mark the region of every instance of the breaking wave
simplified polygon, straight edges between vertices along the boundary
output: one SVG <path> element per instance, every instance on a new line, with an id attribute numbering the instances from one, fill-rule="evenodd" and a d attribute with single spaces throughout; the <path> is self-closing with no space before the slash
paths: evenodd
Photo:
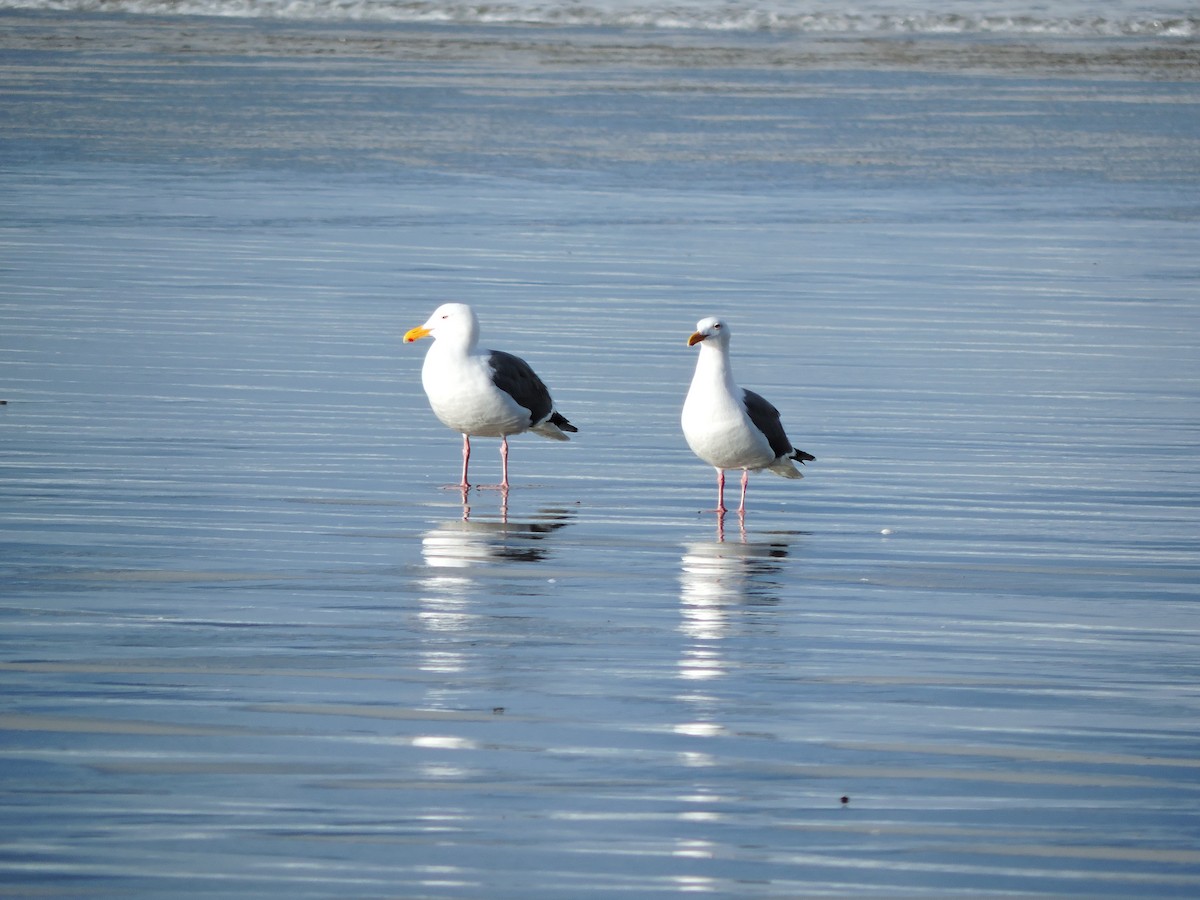
<path id="1" fill-rule="evenodd" d="M 0 0 L 0 9 L 11 9 L 175 16 L 203 16 L 325 21 L 368 21 L 423 24 L 518 25 L 702 30 L 707 31 L 759 31 L 831 34 L 973 34 L 1102 37 L 1194 37 L 1200 34 L 1200 16 L 1188 9 L 1154 14 L 1132 5 L 1128 11 L 1094 4 L 1067 5 L 1056 15 L 1052 5 L 1005 7 L 965 2 L 939 4 L 939 12 L 893 4 L 862 4 L 850 9 L 796 9 L 798 4 L 781 1 L 751 6 L 735 3 L 695 0 L 657 4 L 622 0 L 526 2 L 427 2 L 407 0 Z"/>

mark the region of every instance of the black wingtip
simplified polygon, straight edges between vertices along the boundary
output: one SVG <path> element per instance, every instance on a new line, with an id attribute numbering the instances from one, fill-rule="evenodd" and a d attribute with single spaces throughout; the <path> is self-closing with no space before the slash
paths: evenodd
<path id="1" fill-rule="evenodd" d="M 795 449 L 791 458 L 798 461 L 802 464 L 808 461 L 813 461 L 817 458 L 813 455 L 801 450 Z"/>
<path id="2" fill-rule="evenodd" d="M 563 416 L 559 412 L 554 412 L 550 418 L 550 422 L 556 426 L 561 430 L 565 432 L 578 433 L 578 428 L 572 424 Z"/>

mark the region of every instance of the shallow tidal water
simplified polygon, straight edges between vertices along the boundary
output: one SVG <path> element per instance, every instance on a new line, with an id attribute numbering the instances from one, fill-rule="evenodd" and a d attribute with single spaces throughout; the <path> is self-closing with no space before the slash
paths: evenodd
<path id="1" fill-rule="evenodd" d="M 942 43 L 931 66 L 862 61 L 870 42 L 753 66 L 752 38 L 698 39 L 659 67 L 609 35 L 381 28 L 367 47 L 353 29 L 8 14 L 2 82 L 11 124 L 0 166 L 0 678 L 0 882 L 9 893 L 48 896 L 430 897 L 1195 896 L 1200 889 L 1200 684 L 1198 672 L 1200 309 L 1197 302 L 1196 82 L 1154 70 L 945 70 Z M 525 435 L 512 441 L 512 490 L 456 494 L 460 439 L 436 422 L 419 388 L 423 347 L 400 337 L 450 298 L 475 305 L 487 344 L 529 359 L 580 432 L 564 445 Z M 716 519 L 714 474 L 688 452 L 677 422 L 695 356 L 684 344 L 697 319 L 712 313 L 732 322 L 735 375 L 778 405 L 796 445 L 816 455 L 802 482 L 752 476 L 747 517 Z M 484 483 L 499 478 L 495 441 L 476 440 L 472 472 Z"/>

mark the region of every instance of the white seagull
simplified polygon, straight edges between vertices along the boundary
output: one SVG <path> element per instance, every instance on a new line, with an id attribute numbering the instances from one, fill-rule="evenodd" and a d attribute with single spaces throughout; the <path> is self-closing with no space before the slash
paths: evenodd
<path id="1" fill-rule="evenodd" d="M 742 469 L 740 514 L 744 514 L 749 471 L 767 469 L 785 478 L 803 478 L 792 460 L 802 463 L 816 459 L 813 455 L 795 448 L 784 431 L 778 410 L 759 394 L 739 387 L 733 379 L 729 357 L 730 328 L 725 321 L 715 316 L 699 320 L 687 346 L 702 344 L 693 379 L 682 410 L 681 423 L 686 440 L 695 454 L 717 469 L 718 496 L 717 511 L 724 514 L 725 469 Z"/>
<path id="2" fill-rule="evenodd" d="M 504 351 L 478 348 L 478 319 L 469 305 L 450 302 L 437 308 L 424 325 L 409 330 L 403 337 L 406 344 L 431 335 L 435 341 L 426 354 L 422 370 L 422 383 L 433 411 L 439 420 L 450 428 L 463 434 L 463 460 L 461 490 L 469 490 L 468 473 L 471 436 L 501 437 L 502 489 L 508 490 L 508 436 L 533 431 L 547 438 L 561 441 L 570 440 L 565 432 L 578 432 L 577 428 L 556 410 L 547 387 L 524 360 Z"/>

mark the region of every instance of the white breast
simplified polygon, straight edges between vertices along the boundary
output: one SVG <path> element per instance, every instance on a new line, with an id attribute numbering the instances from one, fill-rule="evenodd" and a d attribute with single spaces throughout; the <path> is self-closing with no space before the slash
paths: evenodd
<path id="1" fill-rule="evenodd" d="M 722 380 L 707 379 L 704 372 L 698 370 L 684 404 L 681 423 L 686 440 L 694 453 L 709 464 L 722 469 L 761 468 L 771 464 L 775 460 L 775 455 L 764 435 L 751 423 L 742 403 L 739 388 L 735 397 Z"/>
<path id="2" fill-rule="evenodd" d="M 495 387 L 486 355 L 439 352 L 439 346 L 436 342 L 427 353 L 422 370 L 422 383 L 434 413 L 446 426 L 462 433 L 476 436 L 495 437 L 517 434 L 527 430 L 529 425 L 529 411 L 520 406 L 508 394 Z"/>

